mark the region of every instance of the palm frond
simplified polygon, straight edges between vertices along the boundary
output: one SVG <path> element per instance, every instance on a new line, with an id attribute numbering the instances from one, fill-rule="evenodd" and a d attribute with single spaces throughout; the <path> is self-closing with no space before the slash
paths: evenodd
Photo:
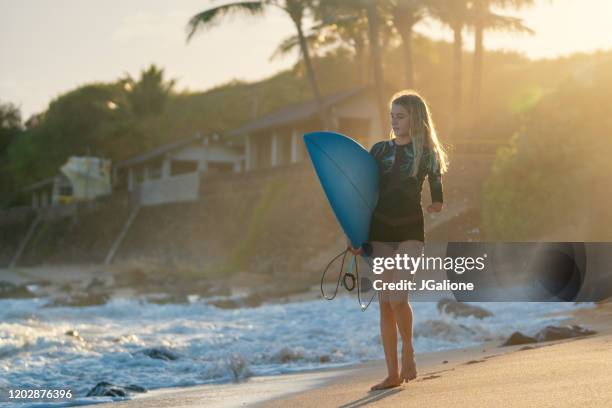
<path id="1" fill-rule="evenodd" d="M 274 52 L 270 57 L 270 60 L 278 59 L 285 56 L 291 52 L 297 47 L 299 46 L 299 41 L 297 35 L 291 35 L 283 40 L 278 46 Z"/>
<path id="2" fill-rule="evenodd" d="M 187 42 L 189 42 L 195 33 L 200 29 L 209 28 L 215 25 L 220 18 L 231 15 L 241 13 L 253 16 L 262 14 L 264 10 L 264 1 L 243 1 L 239 2 L 231 3 L 209 9 L 199 13 L 191 17 L 187 25 Z"/>
<path id="3" fill-rule="evenodd" d="M 532 29 L 523 24 L 523 20 L 520 18 L 508 16 L 504 16 L 493 13 L 488 13 L 485 19 L 484 28 L 489 29 L 500 31 L 505 31 L 521 33 L 525 33 L 531 35 L 535 33 Z"/>
<path id="4" fill-rule="evenodd" d="M 535 4 L 535 0 L 491 0 L 491 4 L 496 5 L 503 8 L 511 8 L 518 9 L 531 7 Z"/>
<path id="5" fill-rule="evenodd" d="M 276 49 L 270 58 L 271 61 L 288 55 L 296 49 L 300 47 L 299 38 L 297 35 L 291 35 L 283 40 Z M 309 48 L 315 51 L 319 48 L 332 44 L 335 40 L 331 34 L 313 31 L 308 34 L 304 37 Z"/>

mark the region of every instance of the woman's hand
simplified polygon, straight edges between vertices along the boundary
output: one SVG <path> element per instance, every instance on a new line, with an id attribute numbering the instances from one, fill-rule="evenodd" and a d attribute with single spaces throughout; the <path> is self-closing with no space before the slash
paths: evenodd
<path id="1" fill-rule="evenodd" d="M 350 245 L 349 244 L 347 248 L 354 256 L 361 255 L 363 252 L 363 248 L 361 247 L 355 248 Z"/>
<path id="2" fill-rule="evenodd" d="M 439 212 L 442 210 L 443 204 L 442 202 L 435 202 L 430 205 L 427 208 L 428 213 Z"/>

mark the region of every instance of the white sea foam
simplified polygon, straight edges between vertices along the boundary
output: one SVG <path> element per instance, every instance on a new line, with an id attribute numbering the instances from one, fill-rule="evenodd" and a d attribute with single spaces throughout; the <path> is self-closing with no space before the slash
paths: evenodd
<path id="1" fill-rule="evenodd" d="M 72 388 L 80 404 L 101 400 L 83 396 L 99 382 L 104 381 L 119 385 L 137 384 L 148 389 L 240 380 L 254 375 L 280 374 L 323 367 L 340 366 L 384 357 L 379 338 L 378 306 L 374 303 L 367 311 L 361 312 L 354 298 L 340 296 L 332 302 L 317 300 L 230 310 L 222 310 L 198 300 L 189 304 L 155 304 L 137 299 L 113 299 L 103 306 L 85 307 L 44 307 L 46 299 L 0 300 L 0 390 L 4 395 L 8 388 Z M 531 335 L 546 325 L 558 323 L 563 316 L 545 316 L 550 312 L 569 311 L 581 306 L 568 303 L 471 303 L 492 311 L 495 315 L 481 320 L 473 317 L 459 318 L 439 314 L 434 302 L 416 302 L 412 304 L 414 312 L 414 344 L 417 353 L 476 345 L 486 340 L 503 340 L 516 329 Z M 166 361 L 149 357 L 142 351 L 151 348 L 165 349 L 177 355 L 178 359 Z"/>

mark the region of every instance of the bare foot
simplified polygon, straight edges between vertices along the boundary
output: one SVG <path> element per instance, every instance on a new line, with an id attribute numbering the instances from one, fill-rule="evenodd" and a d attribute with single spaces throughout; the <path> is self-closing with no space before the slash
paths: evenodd
<path id="1" fill-rule="evenodd" d="M 371 390 L 382 390 L 399 386 L 402 384 L 403 380 L 399 377 L 387 377 L 381 382 L 371 387 Z"/>
<path id="2" fill-rule="evenodd" d="M 402 347 L 402 367 L 400 375 L 401 382 L 405 381 L 407 382 L 416 378 L 417 376 L 416 363 L 414 359 L 414 353 L 412 348 Z"/>

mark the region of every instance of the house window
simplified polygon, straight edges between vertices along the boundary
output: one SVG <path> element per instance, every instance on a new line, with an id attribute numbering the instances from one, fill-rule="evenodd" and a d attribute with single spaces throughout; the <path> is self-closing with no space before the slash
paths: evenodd
<path id="1" fill-rule="evenodd" d="M 196 172 L 198 168 L 198 162 L 189 160 L 171 160 L 171 170 L 170 172 L 171 176 L 179 175 L 189 173 Z"/>
<path id="2" fill-rule="evenodd" d="M 59 195 L 66 196 L 70 196 L 73 194 L 73 190 L 71 185 L 64 185 L 66 184 L 59 186 Z"/>
<path id="3" fill-rule="evenodd" d="M 234 164 L 230 162 L 220 162 L 208 161 L 207 164 L 208 171 L 214 173 L 223 173 L 232 172 L 234 168 Z"/>

